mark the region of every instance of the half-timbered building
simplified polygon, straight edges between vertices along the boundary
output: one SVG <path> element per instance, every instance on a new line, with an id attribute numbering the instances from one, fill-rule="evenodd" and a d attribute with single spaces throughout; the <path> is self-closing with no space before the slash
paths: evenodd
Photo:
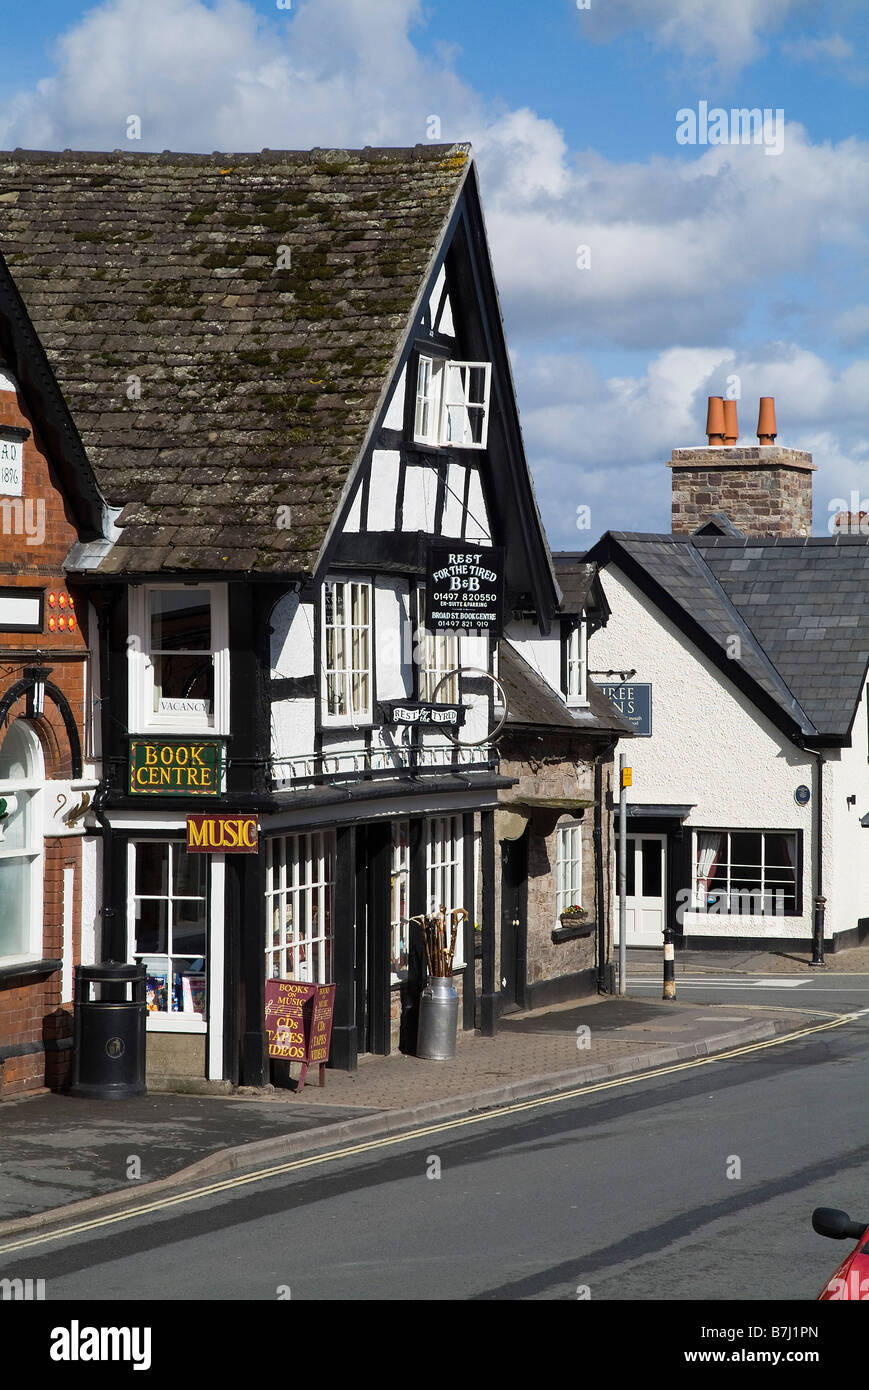
<path id="1" fill-rule="evenodd" d="M 144 962 L 148 979 L 148 1067 L 152 1084 L 182 1076 L 257 1085 L 268 1079 L 263 1020 L 267 979 L 336 983 L 332 1063 L 352 1069 L 360 1053 L 412 1049 L 425 964 L 416 916 L 438 906 L 467 912 L 452 962 L 464 1027 L 493 1032 L 502 1005 L 529 1002 L 520 978 L 564 996 L 605 984 L 610 937 L 603 923 L 606 846 L 592 824 L 608 793 L 613 745 L 626 724 L 584 681 L 585 626 L 605 619 L 603 596 L 588 565 L 566 604 L 556 581 L 528 470 L 473 164 L 467 146 L 202 156 L 14 153 L 0 163 L 0 248 L 74 423 L 71 431 L 109 502 L 101 526 L 69 538 L 63 576 L 88 602 L 99 674 L 101 777 L 88 832 L 102 843 L 95 952 L 105 958 Z M 472 590 L 488 575 L 504 587 L 495 622 L 439 627 L 437 573 Z M 581 896 L 592 927 L 559 937 L 558 907 Z M 523 862 L 498 848 L 528 828 Z"/>

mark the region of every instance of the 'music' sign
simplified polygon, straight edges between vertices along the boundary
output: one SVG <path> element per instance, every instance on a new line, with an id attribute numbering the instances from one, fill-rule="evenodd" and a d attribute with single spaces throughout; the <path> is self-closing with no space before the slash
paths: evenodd
<path id="1" fill-rule="evenodd" d="M 187 851 L 197 853 L 256 853 L 258 849 L 258 820 L 255 815 L 227 813 L 215 814 L 188 814 L 187 821 Z"/>

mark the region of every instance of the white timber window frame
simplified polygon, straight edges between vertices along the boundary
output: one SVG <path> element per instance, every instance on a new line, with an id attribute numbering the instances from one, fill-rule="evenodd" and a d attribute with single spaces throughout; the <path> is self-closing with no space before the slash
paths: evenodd
<path id="1" fill-rule="evenodd" d="M 392 851 L 390 885 L 391 943 L 391 966 L 390 983 L 394 985 L 406 979 L 408 970 L 410 877 L 409 840 L 409 820 L 405 818 L 392 822 Z"/>
<path id="2" fill-rule="evenodd" d="M 448 945 L 452 908 L 466 908 L 469 915 L 459 926 L 453 963 L 454 973 L 465 966 L 464 944 L 466 931 L 472 932 L 473 912 L 464 901 L 463 866 L 464 868 L 462 815 L 447 815 L 427 818 L 425 826 L 426 839 L 427 911 L 432 914 L 438 913 L 442 904 L 446 908 L 447 938 Z"/>
<path id="3" fill-rule="evenodd" d="M 574 820 L 558 824 L 556 828 L 557 838 L 556 861 L 556 898 L 555 925 L 559 924 L 560 914 L 573 905 L 586 907 L 582 900 L 582 822 Z"/>
<path id="4" fill-rule="evenodd" d="M 0 963 L 7 965 L 43 959 L 43 872 L 44 854 L 42 790 L 45 785 L 44 755 L 38 735 L 26 719 L 18 718 L 10 724 L 0 742 L 0 798 L 7 804 L 0 823 Z"/>
<path id="5" fill-rule="evenodd" d="M 266 839 L 266 928 L 265 979 L 293 979 L 301 983 L 334 983 L 334 940 L 333 905 L 335 874 L 336 840 L 334 828 L 281 836 Z"/>
<path id="6" fill-rule="evenodd" d="M 414 408 L 414 442 L 437 446 L 483 449 L 487 447 L 491 385 L 491 364 L 486 362 L 459 361 L 420 354 L 418 360 Z"/>
<path id="7" fill-rule="evenodd" d="M 322 586 L 321 608 L 323 684 L 321 706 L 321 719 L 324 727 L 347 727 L 370 726 L 373 722 L 373 618 L 374 590 L 371 581 L 351 578 L 327 577 Z"/>
<path id="8" fill-rule="evenodd" d="M 130 839 L 127 848 L 128 890 L 128 959 L 146 967 L 147 1026 L 149 1031 L 199 1033 L 207 1032 L 209 989 L 210 885 L 211 867 L 209 855 L 188 853 L 184 839 L 167 834 L 165 839 Z M 156 851 L 165 851 L 165 880 L 148 882 L 148 857 Z M 202 950 L 181 949 L 186 929 L 201 944 Z M 145 944 L 149 930 L 157 935 L 154 946 Z M 147 905 L 153 903 L 151 924 L 146 923 Z M 158 865 L 156 861 L 150 866 L 151 874 Z M 196 891 L 183 891 L 194 886 Z"/>
<path id="9" fill-rule="evenodd" d="M 129 630 L 128 643 L 129 713 L 130 731 L 136 733 L 154 732 L 228 735 L 230 731 L 228 602 L 226 584 L 176 584 L 165 582 L 131 586 L 129 593 Z M 160 596 L 166 596 L 180 606 L 187 597 L 192 601 L 208 598 L 210 631 L 208 644 L 186 647 L 169 646 L 157 636 L 156 620 L 160 611 Z M 210 671 L 213 698 L 203 698 L 162 697 L 161 674 L 172 658 L 198 665 L 206 682 Z"/>
<path id="10" fill-rule="evenodd" d="M 456 673 L 448 680 L 443 680 L 450 672 L 457 672 L 460 664 L 459 632 L 428 630 L 426 623 L 426 592 L 424 586 L 419 586 L 418 591 L 419 628 L 417 634 L 417 649 L 420 661 L 419 680 L 419 698 L 423 701 L 431 701 L 440 682 L 444 681 L 437 694 L 437 703 L 454 704 L 459 703 L 459 677 Z"/>
<path id="11" fill-rule="evenodd" d="M 797 830 L 774 831 L 749 828 L 732 828 L 727 830 L 694 830 L 693 835 L 693 910 L 700 914 L 738 916 L 801 916 L 804 909 L 802 899 L 800 835 Z M 758 840 L 759 855 L 748 860 L 746 841 Z"/>
<path id="12" fill-rule="evenodd" d="M 588 705 L 587 686 L 587 624 L 583 615 L 569 631 L 565 641 L 565 694 L 567 704 L 573 706 L 584 706 Z"/>

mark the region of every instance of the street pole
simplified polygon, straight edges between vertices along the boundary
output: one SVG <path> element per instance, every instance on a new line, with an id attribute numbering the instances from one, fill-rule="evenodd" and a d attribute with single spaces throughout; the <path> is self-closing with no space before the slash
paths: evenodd
<path id="1" fill-rule="evenodd" d="M 674 948 L 674 929 L 668 922 L 664 929 L 663 993 L 662 998 L 666 1000 L 676 1000 Z"/>
<path id="2" fill-rule="evenodd" d="M 625 755 L 621 753 L 619 761 L 620 794 L 619 801 L 619 848 L 618 871 L 619 921 L 619 948 L 618 989 L 619 995 L 626 995 L 626 879 L 627 857 L 626 812 L 626 791 L 630 776 L 630 769 L 626 779 Z"/>

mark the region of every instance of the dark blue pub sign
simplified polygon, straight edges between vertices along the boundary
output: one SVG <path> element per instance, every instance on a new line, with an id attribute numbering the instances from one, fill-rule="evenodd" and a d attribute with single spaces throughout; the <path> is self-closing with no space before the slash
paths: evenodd
<path id="1" fill-rule="evenodd" d="M 618 682 L 596 682 L 603 693 L 619 710 L 624 717 L 633 725 L 636 734 L 640 736 L 650 736 L 652 732 L 652 687 L 650 683 Z"/>

